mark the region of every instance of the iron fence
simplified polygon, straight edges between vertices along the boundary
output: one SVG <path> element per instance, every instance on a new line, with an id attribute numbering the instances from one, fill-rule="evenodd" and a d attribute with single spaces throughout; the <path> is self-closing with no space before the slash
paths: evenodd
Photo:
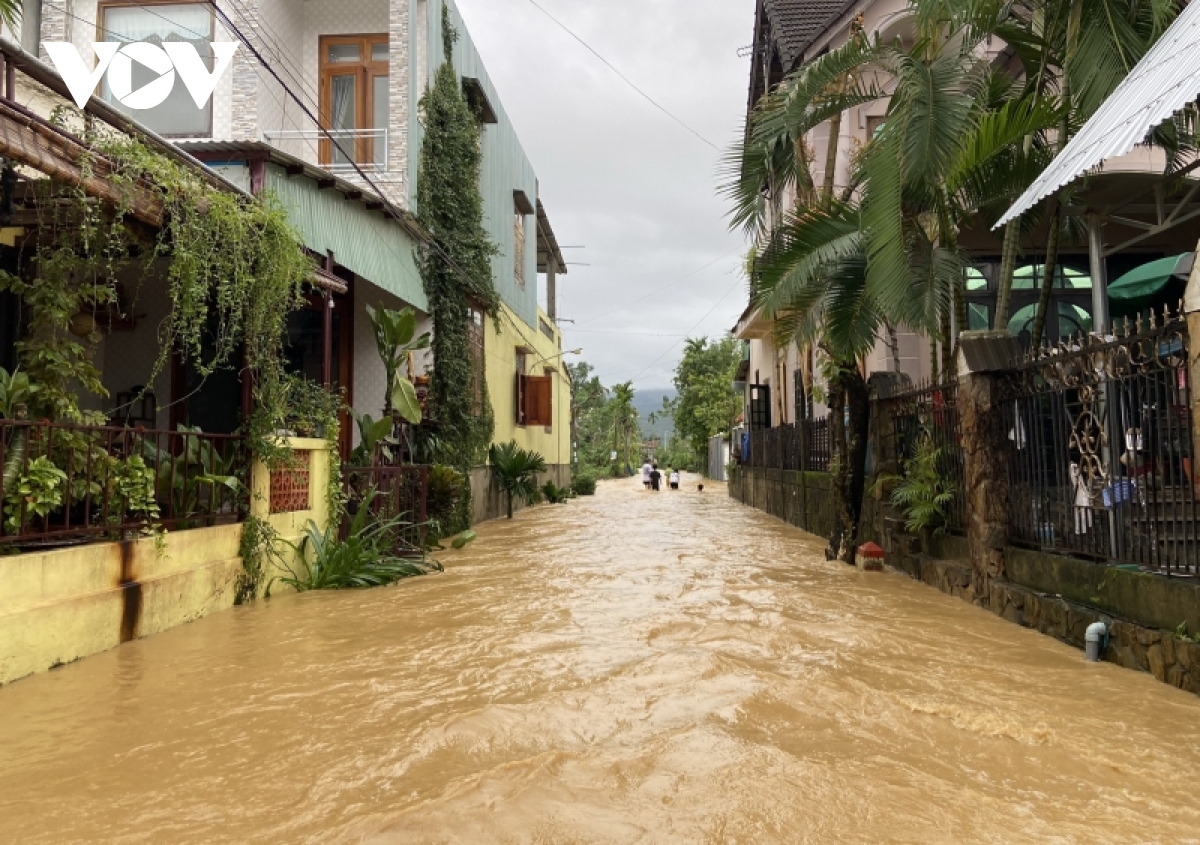
<path id="1" fill-rule="evenodd" d="M 946 510 L 946 530 L 957 533 L 965 531 L 966 519 L 965 473 L 957 399 L 957 383 L 950 382 L 942 384 L 925 384 L 894 393 L 882 401 L 892 422 L 893 449 L 901 470 L 924 449 L 932 449 L 937 473 L 953 494 Z"/>
<path id="2" fill-rule="evenodd" d="M 828 417 L 814 419 L 755 431 L 749 433 L 749 454 L 743 458 L 746 466 L 779 470 L 828 472 L 832 453 Z"/>
<path id="3" fill-rule="evenodd" d="M 123 539 L 156 527 L 175 530 L 241 521 L 245 517 L 250 463 L 243 437 L 207 434 L 196 431 L 165 431 L 136 428 L 100 427 L 0 419 L 0 502 L 4 510 L 0 526 L 0 546 L 41 547 L 68 545 L 99 539 Z"/>
<path id="4" fill-rule="evenodd" d="M 1171 574 L 1200 574 L 1200 552 L 1193 457 L 1192 421 L 1186 321 L 1168 316 L 1163 319 L 1124 323 L 1115 335 L 1106 338 L 1086 337 L 1035 352 L 1019 365 L 1013 379 L 1013 400 L 1007 410 L 1007 433 L 1010 456 L 1010 518 L 1013 542 L 1120 564 L 1134 564 Z"/>
<path id="5" fill-rule="evenodd" d="M 397 520 L 393 535 L 393 552 L 400 557 L 422 557 L 426 546 L 428 515 L 429 466 L 406 465 L 402 466 L 343 467 L 343 481 L 346 498 L 346 516 L 342 528 L 344 538 L 354 517 L 363 508 L 369 509 L 371 518 L 381 520 Z"/>

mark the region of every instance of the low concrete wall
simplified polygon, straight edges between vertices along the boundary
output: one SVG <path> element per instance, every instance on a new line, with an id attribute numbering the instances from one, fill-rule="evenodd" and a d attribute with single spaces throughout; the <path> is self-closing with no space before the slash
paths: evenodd
<path id="1" fill-rule="evenodd" d="M 495 479 L 490 465 L 472 469 L 470 478 L 473 500 L 473 524 L 507 516 L 507 499 Z M 539 476 L 538 482 L 539 486 L 552 479 L 559 487 L 569 487 L 571 480 L 571 469 L 569 465 L 551 465 L 547 472 Z M 517 501 L 514 505 L 514 513 L 527 507 L 524 503 Z"/>
<path id="2" fill-rule="evenodd" d="M 243 569 L 240 554 L 242 524 L 168 532 L 160 543 L 153 538 L 88 544 L 70 548 L 0 557 L 0 685 L 99 652 L 133 639 L 157 633 L 232 606 Z M 270 514 L 270 478 L 264 465 L 254 467 L 251 512 L 267 521 L 283 540 L 297 541 L 310 518 L 323 526 L 329 517 L 326 497 L 328 470 L 326 441 L 295 439 L 289 445 L 309 455 L 309 498 L 307 510 Z M 262 586 L 286 572 L 269 559 Z M 287 546 L 281 546 L 284 564 L 295 563 Z"/>
<path id="3" fill-rule="evenodd" d="M 1062 556 L 1021 549 L 1009 548 L 1006 555 L 1006 575 L 1008 581 L 1038 591 L 1061 595 L 1066 599 L 1133 620 L 1147 627 L 1174 630 L 1183 622 L 1191 633 L 1200 632 L 1200 585 L 1191 580 L 1168 578 L 1148 572 L 1126 570 Z"/>
<path id="4" fill-rule="evenodd" d="M 241 565 L 239 550 L 242 526 L 234 525 L 169 533 L 161 554 L 153 538 L 106 543 L 0 558 L 4 575 L 0 580 L 0 685 L 108 649 L 133 639 L 162 631 L 232 606 Z"/>

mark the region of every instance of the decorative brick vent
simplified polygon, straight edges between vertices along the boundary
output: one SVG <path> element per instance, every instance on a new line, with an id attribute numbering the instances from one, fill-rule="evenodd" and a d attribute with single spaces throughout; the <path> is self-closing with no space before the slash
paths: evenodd
<path id="1" fill-rule="evenodd" d="M 270 514 L 301 512 L 310 509 L 310 473 L 308 469 L 286 468 L 272 471 L 270 477 Z M 308 466 L 310 453 L 306 451 L 296 451 L 295 456 L 300 467 Z"/>

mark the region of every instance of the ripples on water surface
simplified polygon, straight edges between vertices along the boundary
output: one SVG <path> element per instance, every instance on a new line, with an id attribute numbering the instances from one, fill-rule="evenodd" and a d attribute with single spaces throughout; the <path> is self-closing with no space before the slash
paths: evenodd
<path id="1" fill-rule="evenodd" d="M 728 500 L 719 484 L 698 495 L 692 480 L 681 493 L 647 494 L 622 481 L 601 484 L 599 496 L 485 525 L 472 549 L 444 555 L 447 573 L 372 592 L 291 596 L 221 614 L 0 689 L 0 840 L 13 842 L 452 843 L 1200 842 L 1200 700 L 1127 670 L 1085 664 L 1080 653 L 896 575 L 867 575 L 823 559 L 820 542 Z"/>

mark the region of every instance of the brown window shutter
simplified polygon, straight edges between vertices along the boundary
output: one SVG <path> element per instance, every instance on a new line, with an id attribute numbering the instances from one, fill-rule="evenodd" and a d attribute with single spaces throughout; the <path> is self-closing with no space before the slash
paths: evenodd
<path id="1" fill-rule="evenodd" d="M 548 426 L 552 425 L 552 377 L 525 377 L 526 401 L 525 405 L 526 413 L 526 425 L 537 425 Z"/>

